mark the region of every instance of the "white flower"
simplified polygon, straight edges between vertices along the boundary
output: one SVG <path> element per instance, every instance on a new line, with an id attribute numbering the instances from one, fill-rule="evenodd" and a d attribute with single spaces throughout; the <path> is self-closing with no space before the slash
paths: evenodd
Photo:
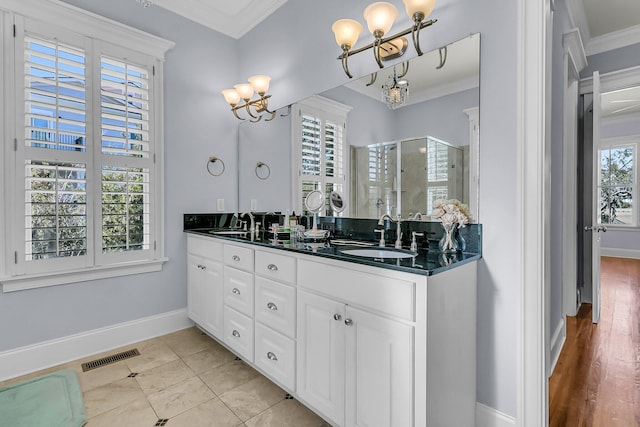
<path id="1" fill-rule="evenodd" d="M 442 199 L 438 199 L 434 201 L 434 208 L 431 214 L 432 218 L 438 219 L 439 218 L 444 225 L 451 225 L 455 224 L 460 228 L 468 224 L 470 215 L 468 206 L 455 199 L 444 200 Z"/>

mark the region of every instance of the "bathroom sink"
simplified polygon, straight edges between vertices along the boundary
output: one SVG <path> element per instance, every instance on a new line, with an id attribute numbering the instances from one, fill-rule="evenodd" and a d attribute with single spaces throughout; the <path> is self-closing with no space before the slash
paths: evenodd
<path id="1" fill-rule="evenodd" d="M 209 231 L 209 233 L 217 235 L 238 236 L 242 236 L 246 235 L 249 231 L 235 230 L 211 230 L 213 231 Z"/>
<path id="2" fill-rule="evenodd" d="M 346 255 L 357 256 L 361 257 L 382 258 L 392 259 L 407 258 L 412 258 L 417 256 L 417 253 L 411 251 L 399 249 L 385 248 L 358 248 L 356 249 L 339 249 L 340 252 Z"/>

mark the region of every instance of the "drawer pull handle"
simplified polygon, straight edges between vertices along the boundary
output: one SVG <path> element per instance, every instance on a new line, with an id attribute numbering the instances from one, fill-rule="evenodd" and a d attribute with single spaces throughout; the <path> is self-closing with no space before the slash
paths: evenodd
<path id="1" fill-rule="evenodd" d="M 276 304 L 272 302 L 269 302 L 267 305 L 267 307 L 269 310 L 276 311 L 278 310 L 278 308 Z"/>
<path id="2" fill-rule="evenodd" d="M 240 257 L 237 255 L 233 255 L 232 258 L 232 260 L 238 262 L 236 261 L 240 261 Z"/>
<path id="3" fill-rule="evenodd" d="M 238 288 L 233 288 L 232 291 L 232 293 L 236 295 L 240 295 L 241 292 L 240 291 Z"/>
<path id="4" fill-rule="evenodd" d="M 346 326 L 352 326 L 353 324 L 353 320 L 348 318 L 344 320 L 344 322 Z"/>
<path id="5" fill-rule="evenodd" d="M 197 268 L 198 268 L 203 270 L 207 268 L 203 265 L 199 264 L 198 263 Z"/>
<path id="6" fill-rule="evenodd" d="M 270 264 L 267 266 L 268 270 L 273 271 L 277 271 L 278 269 L 277 265 L 273 264 Z"/>
<path id="7" fill-rule="evenodd" d="M 338 321 L 341 320 L 342 316 L 339 314 L 334 314 L 334 320 Z"/>
<path id="8" fill-rule="evenodd" d="M 238 338 L 240 337 L 240 333 L 236 330 L 233 330 L 232 333 L 233 336 Z"/>
<path id="9" fill-rule="evenodd" d="M 270 360 L 277 361 L 278 359 L 276 355 L 272 352 L 268 352 L 267 354 L 267 358 Z"/>

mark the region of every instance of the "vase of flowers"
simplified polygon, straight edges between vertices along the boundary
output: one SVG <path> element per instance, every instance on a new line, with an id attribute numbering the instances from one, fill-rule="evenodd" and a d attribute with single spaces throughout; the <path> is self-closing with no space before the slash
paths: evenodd
<path id="1" fill-rule="evenodd" d="M 439 248 L 442 253 L 455 253 L 459 251 L 464 251 L 466 247 L 466 243 L 459 233 L 459 229 L 466 226 L 469 221 L 469 211 L 466 205 L 455 199 L 444 200 L 440 199 L 434 201 L 434 208 L 431 215 L 433 219 L 440 219 L 444 229 L 444 233 L 442 238 L 439 242 Z"/>

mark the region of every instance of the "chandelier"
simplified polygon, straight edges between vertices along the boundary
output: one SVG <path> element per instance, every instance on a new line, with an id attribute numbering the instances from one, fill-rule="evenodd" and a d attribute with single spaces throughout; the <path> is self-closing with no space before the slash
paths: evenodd
<path id="1" fill-rule="evenodd" d="M 348 57 L 372 48 L 374 58 L 379 67 L 383 69 L 382 60 L 393 58 L 385 55 L 385 50 L 389 49 L 394 52 L 393 57 L 401 56 L 406 49 L 406 40 L 403 36 L 411 34 L 414 46 L 419 57 L 423 54 L 420 45 L 419 35 L 421 29 L 434 24 L 438 20 L 432 19 L 426 22 L 425 19 L 433 9 L 436 0 L 403 0 L 407 14 L 414 21 L 412 26 L 391 36 L 384 37 L 391 28 L 398 15 L 398 10 L 393 4 L 385 2 L 376 2 L 369 5 L 363 12 L 369 30 L 375 38 L 374 42 L 351 51 L 363 29 L 359 22 L 352 19 L 342 19 L 335 22 L 332 26 L 336 41 L 343 52 L 338 58 L 342 63 L 343 70 L 349 78 L 353 77 L 348 68 Z"/>
<path id="2" fill-rule="evenodd" d="M 408 88 L 409 84 L 407 80 L 402 78 L 408 73 L 408 62 L 403 63 L 403 72 L 398 76 L 396 72 L 396 66 L 393 67 L 393 75 L 389 75 L 387 82 L 382 87 L 382 99 L 390 109 L 397 109 L 406 103 L 408 95 Z"/>
<path id="3" fill-rule="evenodd" d="M 246 119 L 238 115 L 238 110 L 244 110 L 249 117 L 249 121 L 254 123 L 260 121 L 267 113 L 271 116 L 264 121 L 270 121 L 274 119 L 276 112 L 268 109 L 268 99 L 272 96 L 265 94 L 268 90 L 271 78 L 265 75 L 256 75 L 248 78 L 248 83 L 236 84 L 233 89 L 226 89 L 221 91 L 226 101 L 231 107 L 232 112 L 237 119 L 242 120 Z M 258 98 L 252 100 L 254 93 L 258 93 Z M 241 98 L 245 103 L 240 103 Z"/>

